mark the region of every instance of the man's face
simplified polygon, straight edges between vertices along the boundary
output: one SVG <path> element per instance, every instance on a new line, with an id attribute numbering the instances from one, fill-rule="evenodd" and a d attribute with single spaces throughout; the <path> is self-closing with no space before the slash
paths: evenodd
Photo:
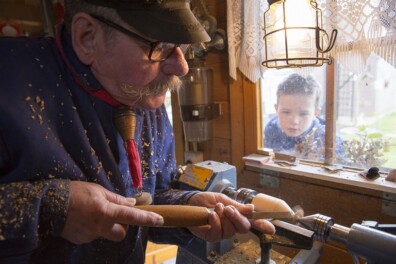
<path id="1" fill-rule="evenodd" d="M 294 95 L 279 95 L 277 106 L 276 104 L 275 107 L 278 117 L 280 126 L 282 130 L 287 136 L 292 137 L 297 137 L 304 133 L 311 125 L 315 117 L 319 110 L 315 108 L 315 100 L 314 96 L 302 95 L 292 94 Z"/>
<path id="2" fill-rule="evenodd" d="M 103 43 L 98 43 L 100 48 L 91 67 L 95 76 L 113 98 L 126 105 L 150 109 L 155 109 L 162 105 L 165 99 L 167 89 L 175 90 L 181 85 L 179 78 L 188 72 L 188 66 L 181 50 L 178 47 L 173 54 L 166 60 L 162 62 L 151 62 L 148 58 L 150 48 L 137 40 L 116 30 L 113 36 L 109 41 L 104 37 Z M 128 27 L 125 23 L 123 26 Z"/>

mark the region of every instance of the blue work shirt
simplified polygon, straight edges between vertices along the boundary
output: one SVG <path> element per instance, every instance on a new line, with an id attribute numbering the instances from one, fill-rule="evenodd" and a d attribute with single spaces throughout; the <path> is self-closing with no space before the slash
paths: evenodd
<path id="1" fill-rule="evenodd" d="M 324 160 L 324 151 L 325 121 L 317 116 L 308 129 L 298 137 L 290 137 L 285 134 L 280 127 L 278 117 L 276 116 L 269 120 L 265 126 L 264 135 L 264 147 L 273 149 L 276 152 L 284 153 L 296 156 L 300 158 L 319 160 Z M 341 138 L 337 137 L 336 140 L 336 153 L 339 160 L 344 160 L 344 152 Z"/>
<path id="2" fill-rule="evenodd" d="M 59 34 L 59 44 L 58 48 L 54 38 L 0 38 L 0 236 L 0 263 L 143 263 L 147 239 L 161 243 L 185 244 L 193 237 L 186 229 L 166 228 L 145 228 L 129 226 L 126 238 L 120 242 L 98 239 L 84 245 L 76 245 L 60 237 L 67 215 L 70 181 L 84 181 L 98 183 L 110 191 L 126 196 L 132 196 L 135 192 L 132 186 L 128 170 L 119 170 L 125 167 L 126 160 L 119 157 L 125 154 L 119 143 L 119 136 L 111 121 L 115 108 L 88 93 L 81 88 L 81 84 L 93 90 L 103 88 L 91 72 L 90 68 L 80 62 L 73 51 L 68 33 L 63 28 Z M 154 110 L 135 109 L 137 117 L 135 138 L 141 158 L 144 190 L 153 194 L 155 204 L 186 204 L 188 199 L 194 192 L 173 190 L 170 186 L 176 172 L 173 131 L 164 106 Z M 62 49 L 65 59 L 60 55 Z"/>

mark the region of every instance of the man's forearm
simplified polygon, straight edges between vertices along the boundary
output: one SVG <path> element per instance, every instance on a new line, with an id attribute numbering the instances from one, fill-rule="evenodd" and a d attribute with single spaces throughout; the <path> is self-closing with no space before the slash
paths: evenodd
<path id="1" fill-rule="evenodd" d="M 0 227 L 0 256 L 9 256 L 25 254 L 35 249 L 46 236 L 51 235 L 58 236 L 62 230 L 65 222 L 69 200 L 69 180 L 53 179 L 49 180 L 43 180 L 32 182 L 23 181 L 4 184 L 0 184 L 0 212 L 1 216 Z M 10 245 L 19 245 L 16 247 L 10 247 Z"/>

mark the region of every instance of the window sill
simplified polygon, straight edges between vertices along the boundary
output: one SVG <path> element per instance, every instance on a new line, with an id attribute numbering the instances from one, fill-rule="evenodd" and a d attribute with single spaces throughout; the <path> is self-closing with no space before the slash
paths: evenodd
<path id="1" fill-rule="evenodd" d="M 295 166 L 289 166 L 287 167 L 279 165 L 271 161 L 263 162 L 266 158 L 264 155 L 253 154 L 243 157 L 246 166 L 248 166 L 280 172 L 311 178 L 353 186 L 390 193 L 396 194 L 396 183 L 394 182 L 386 181 L 384 175 L 373 181 L 368 180 L 363 177 L 358 175 L 359 171 L 348 170 L 344 170 L 334 173 L 328 172 L 322 165 L 306 164 L 300 163 Z"/>

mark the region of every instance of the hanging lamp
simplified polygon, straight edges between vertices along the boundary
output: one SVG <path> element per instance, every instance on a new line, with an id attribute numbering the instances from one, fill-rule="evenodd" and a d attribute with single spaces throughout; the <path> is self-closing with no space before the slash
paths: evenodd
<path id="1" fill-rule="evenodd" d="M 322 13 L 315 0 L 268 0 L 269 7 L 264 14 L 264 32 L 265 54 L 265 60 L 261 63 L 268 68 L 283 68 L 296 67 L 321 66 L 325 63 L 332 64 L 332 59 L 328 53 L 334 46 L 337 35 L 337 30 L 333 28 L 330 37 L 323 28 L 322 17 Z"/>

